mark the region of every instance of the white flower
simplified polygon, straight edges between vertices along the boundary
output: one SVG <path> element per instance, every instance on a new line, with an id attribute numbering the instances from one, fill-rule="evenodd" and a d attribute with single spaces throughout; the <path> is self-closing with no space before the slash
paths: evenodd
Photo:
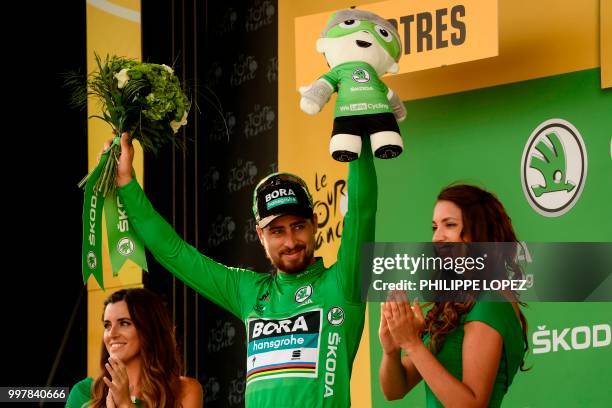
<path id="1" fill-rule="evenodd" d="M 181 120 L 178 122 L 174 120 L 170 122 L 170 125 L 173 130 L 174 133 L 177 133 L 179 128 L 187 124 L 187 117 L 188 113 L 189 112 L 185 111 Z"/>
<path id="2" fill-rule="evenodd" d="M 161 65 L 165 70 L 171 74 L 174 74 L 174 70 L 170 67 L 164 64 L 161 64 Z"/>
<path id="3" fill-rule="evenodd" d="M 125 68 L 124 68 L 114 75 L 118 82 L 118 87 L 119 89 L 123 88 L 130 78 L 129 77 L 127 73 L 129 69 Z"/>

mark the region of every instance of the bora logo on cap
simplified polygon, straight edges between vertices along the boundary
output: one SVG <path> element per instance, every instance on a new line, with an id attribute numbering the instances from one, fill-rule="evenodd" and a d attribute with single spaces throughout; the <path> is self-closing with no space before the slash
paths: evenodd
<path id="1" fill-rule="evenodd" d="M 284 188 L 273 191 L 265 196 L 266 206 L 268 210 L 277 206 L 287 204 L 296 204 L 298 203 L 295 192 L 290 188 L 287 189 Z"/>

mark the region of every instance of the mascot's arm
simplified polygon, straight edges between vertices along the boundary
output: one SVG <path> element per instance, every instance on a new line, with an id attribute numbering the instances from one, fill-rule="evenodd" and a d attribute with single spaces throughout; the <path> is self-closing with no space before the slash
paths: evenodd
<path id="1" fill-rule="evenodd" d="M 334 89 L 330 83 L 323 79 L 319 79 L 308 86 L 302 86 L 299 90 L 301 95 L 300 106 L 301 110 L 310 115 L 318 113 L 329 99 L 334 90 Z"/>
<path id="2" fill-rule="evenodd" d="M 406 117 L 407 113 L 405 107 L 399 97 L 389 88 L 387 95 L 388 100 L 389 100 L 395 117 L 398 122 L 402 122 Z"/>

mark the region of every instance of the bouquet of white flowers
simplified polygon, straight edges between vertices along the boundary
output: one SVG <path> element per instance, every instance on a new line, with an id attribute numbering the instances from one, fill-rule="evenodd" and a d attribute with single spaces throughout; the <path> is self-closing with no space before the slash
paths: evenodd
<path id="1" fill-rule="evenodd" d="M 127 131 L 132 139 L 138 140 L 145 151 L 156 152 L 165 143 L 170 142 L 181 145 L 175 135 L 181 126 L 185 126 L 191 104 L 172 68 L 163 64 L 144 63 L 118 56 L 106 57 L 104 61 L 96 54 L 97 70 L 88 76 L 85 82 L 79 74 L 68 74 L 65 84 L 73 89 L 72 105 L 85 108 L 90 95 L 101 104 L 101 115 L 92 116 L 103 120 L 110 125 L 115 135 L 112 145 L 102 156 L 96 168 L 79 183 L 79 187 L 85 187 L 85 196 L 83 216 L 83 277 L 85 282 L 90 274 L 94 274 L 99 284 L 103 287 L 101 258 L 101 221 L 103 208 L 106 215 L 110 256 L 113 271 L 115 275 L 128 257 L 146 269 L 144 250 L 138 238 L 130 230 L 127 217 L 116 195 L 116 172 L 118 160 L 121 153 L 120 135 Z"/>
<path id="2" fill-rule="evenodd" d="M 130 59 L 115 56 L 107 57 L 104 62 L 96 54 L 97 71 L 91 74 L 84 87 L 79 76 L 70 76 L 66 84 L 74 87 L 72 105 L 86 107 L 88 96 L 92 96 L 101 103 L 102 114 L 92 116 L 102 119 L 110 125 L 116 136 L 120 136 L 124 132 L 128 132 L 131 138 L 138 140 L 144 149 L 155 152 L 166 142 L 178 143 L 175 135 L 181 126 L 186 125 L 190 102 L 172 68 L 163 64 L 143 63 Z M 93 190 L 106 196 L 115 190 L 116 165 L 120 149 L 117 138 L 110 150 L 110 155 L 113 160 L 108 160 Z M 91 173 L 78 184 L 82 188 L 91 176 Z"/>

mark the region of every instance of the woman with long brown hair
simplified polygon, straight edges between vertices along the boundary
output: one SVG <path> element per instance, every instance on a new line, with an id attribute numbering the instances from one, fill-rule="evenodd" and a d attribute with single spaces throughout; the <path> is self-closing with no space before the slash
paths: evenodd
<path id="1" fill-rule="evenodd" d="M 202 388 L 198 381 L 192 378 L 181 376 L 182 368 L 172 323 L 168 311 L 159 297 L 147 289 L 135 288 L 116 291 L 104 302 L 103 324 L 104 330 L 100 363 L 101 373 L 96 379 L 88 378 L 76 384 L 71 391 L 66 406 L 70 408 L 90 407 L 95 408 L 133 407 L 133 405 L 147 407 L 198 408 L 202 407 Z"/>
<path id="2" fill-rule="evenodd" d="M 425 316 L 416 298 L 411 306 L 405 294 L 397 292 L 392 293 L 387 301 L 381 305 L 381 318 L 379 333 L 383 354 L 379 375 L 383 392 L 388 401 L 402 398 L 423 379 L 425 383 L 427 407 L 449 406 L 472 407 L 498 407 L 519 368 L 523 369 L 525 353 L 527 349 L 527 324 L 516 295 L 510 291 L 503 291 L 493 295 L 496 301 L 483 301 L 470 292 L 459 301 L 435 301 Z M 518 243 L 510 218 L 500 201 L 492 194 L 475 186 L 465 185 L 452 185 L 442 190 L 435 204 L 432 223 L 434 244 L 449 243 L 492 242 Z M 516 280 L 523 275 L 511 253 L 504 260 L 506 270 Z"/>

